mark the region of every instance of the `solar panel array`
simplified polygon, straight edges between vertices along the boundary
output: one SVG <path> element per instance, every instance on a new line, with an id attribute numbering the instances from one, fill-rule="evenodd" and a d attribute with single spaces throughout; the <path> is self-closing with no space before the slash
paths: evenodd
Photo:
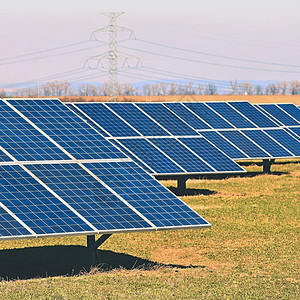
<path id="1" fill-rule="evenodd" d="M 8 239 L 51 236 L 106 233 L 200 227 L 209 227 L 210 224 L 146 172 L 104 137 L 107 133 L 103 129 L 103 135 L 98 132 L 85 121 L 57 99 L 0 99 L 0 180 L 1 184 L 0 201 L 0 239 Z"/>
<path id="2" fill-rule="evenodd" d="M 299 157 L 299 137 L 300 125 L 299 108 L 292 104 L 283 104 L 275 105 L 277 109 L 263 109 L 244 101 L 230 102 L 143 103 L 75 103 L 71 105 L 79 114 L 103 130 L 108 134 L 107 139 L 112 141 L 148 172 L 155 175 L 173 174 L 189 174 L 238 172 L 243 170 L 231 160 L 287 158 Z M 270 111 L 276 111 L 276 116 L 271 116 Z"/>
<path id="3" fill-rule="evenodd" d="M 156 103 L 75 103 L 70 105 L 89 121 L 93 121 L 96 126 L 106 131 L 109 136 L 107 139 L 112 141 L 117 145 L 143 168 L 151 174 L 158 175 L 228 173 L 244 172 L 244 170 L 227 155 L 198 133 L 197 128 L 210 128 L 209 126 L 188 110 L 179 103 L 168 104 Z M 199 127 L 193 128 L 187 121 L 191 119 Z M 181 113 L 177 116 L 171 109 L 170 105 Z"/>

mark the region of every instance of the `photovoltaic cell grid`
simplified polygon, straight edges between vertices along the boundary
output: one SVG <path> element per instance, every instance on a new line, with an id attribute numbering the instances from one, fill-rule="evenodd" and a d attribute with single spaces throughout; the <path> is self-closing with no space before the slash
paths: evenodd
<path id="1" fill-rule="evenodd" d="M 25 159 L 20 147 L 13 153 L 14 160 L 9 162 L 8 156 L 0 150 L 1 189 L 0 200 L 0 239 L 36 236 L 45 236 L 75 234 L 95 234 L 95 233 L 149 230 L 156 230 L 169 228 L 198 227 L 209 227 L 210 224 L 139 167 L 122 153 L 58 100 L 51 100 L 0 100 L 2 109 L 0 114 L 1 124 L 9 124 L 10 133 L 11 137 L 15 137 L 14 132 L 21 139 L 28 143 L 37 140 L 37 144 L 30 144 L 46 157 L 36 158 L 34 164 L 29 162 L 34 160 L 28 154 Z M 93 167 L 94 173 L 75 160 L 79 158 Z M 157 211 L 152 217 L 156 225 L 146 218 L 142 211 L 151 217 L 153 210 Z M 98 164 L 93 158 L 107 160 L 107 163 Z M 118 184 L 115 189 L 109 188 L 117 179 Z M 51 152 L 48 148 L 53 149 L 54 157 L 45 156 Z M 12 150 L 3 142 L 5 151 Z M 101 151 L 97 150 L 96 146 L 102 147 Z M 113 167 L 113 171 L 104 169 Z M 137 199 L 129 205 L 131 199 Z M 25 137 L 30 131 L 30 138 Z M 149 204 L 155 204 L 154 209 Z M 87 146 L 91 146 L 90 153 Z M 58 152 L 61 156 L 55 156 Z M 102 154 L 108 152 L 107 156 Z M 100 174 L 111 174 L 106 176 Z M 125 200 L 126 196 L 130 198 Z"/>
<path id="2" fill-rule="evenodd" d="M 294 118 L 300 122 L 300 108 L 295 105 L 290 103 L 287 103 L 283 104 L 277 104 L 277 106 L 284 110 L 287 113 Z"/>

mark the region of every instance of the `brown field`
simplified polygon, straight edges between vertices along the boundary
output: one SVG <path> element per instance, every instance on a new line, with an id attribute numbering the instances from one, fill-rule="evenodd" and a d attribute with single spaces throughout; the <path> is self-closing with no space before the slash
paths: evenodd
<path id="1" fill-rule="evenodd" d="M 173 96 L 120 96 L 119 99 L 120 102 L 177 102 L 184 101 L 188 102 L 193 101 L 231 101 L 246 100 L 252 103 L 293 103 L 296 105 L 300 105 L 300 95 L 175 95 Z M 71 102 L 105 102 L 109 101 L 109 97 L 103 96 L 86 97 L 84 96 L 72 96 L 68 97 L 59 97 L 62 101 Z"/>

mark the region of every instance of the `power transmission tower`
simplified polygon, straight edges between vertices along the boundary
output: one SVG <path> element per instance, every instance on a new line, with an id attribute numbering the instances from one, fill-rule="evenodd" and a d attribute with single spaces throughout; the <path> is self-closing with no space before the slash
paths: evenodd
<path id="1" fill-rule="evenodd" d="M 123 14 L 123 12 L 110 12 L 101 14 L 109 18 L 109 25 L 105 27 L 96 30 L 92 32 L 91 39 L 98 40 L 96 34 L 102 32 L 108 32 L 108 39 L 109 51 L 105 53 L 87 58 L 84 65 L 91 69 L 97 69 L 100 67 L 105 68 L 104 61 L 108 61 L 109 81 L 109 95 L 110 101 L 117 101 L 118 97 L 118 69 L 120 60 L 123 60 L 123 68 L 126 64 L 129 68 L 129 60 L 132 59 L 137 60 L 136 66 L 137 68 L 140 62 L 140 58 L 124 53 L 117 51 L 117 32 L 124 31 L 129 31 L 130 33 L 129 40 L 133 35 L 133 30 L 120 26 L 116 24 L 116 18 Z M 96 61 L 95 65 L 91 66 L 91 61 Z"/>

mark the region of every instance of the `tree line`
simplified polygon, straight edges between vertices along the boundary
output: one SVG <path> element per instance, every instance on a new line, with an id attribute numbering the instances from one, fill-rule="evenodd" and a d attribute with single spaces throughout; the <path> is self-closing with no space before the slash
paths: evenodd
<path id="1" fill-rule="evenodd" d="M 295 95 L 300 94 L 300 82 L 296 80 L 272 83 L 264 87 L 258 84 L 254 85 L 247 82 L 242 82 L 240 83 L 236 80 L 231 80 L 227 88 L 223 89 L 222 93 L 219 92 L 216 84 L 212 82 L 205 85 L 199 83 L 195 84 L 191 81 L 183 85 L 173 82 L 168 83 L 164 82 L 159 82 L 151 84 L 145 84 L 141 87 L 137 88 L 130 84 L 122 84 L 118 86 L 118 94 L 124 96 L 156 96 L 179 95 L 216 95 L 220 94 L 239 95 L 286 95 L 284 94 Z M 64 81 L 53 81 L 42 84 L 40 91 L 36 88 L 24 88 L 15 90 L 15 95 L 19 97 L 32 97 L 43 96 L 48 97 L 71 96 L 105 96 L 109 95 L 109 84 L 107 83 L 97 86 L 90 84 L 83 84 L 77 89 L 72 88 L 71 83 Z M 8 96 L 6 92 L 2 89 L 0 92 L 0 98 Z"/>

